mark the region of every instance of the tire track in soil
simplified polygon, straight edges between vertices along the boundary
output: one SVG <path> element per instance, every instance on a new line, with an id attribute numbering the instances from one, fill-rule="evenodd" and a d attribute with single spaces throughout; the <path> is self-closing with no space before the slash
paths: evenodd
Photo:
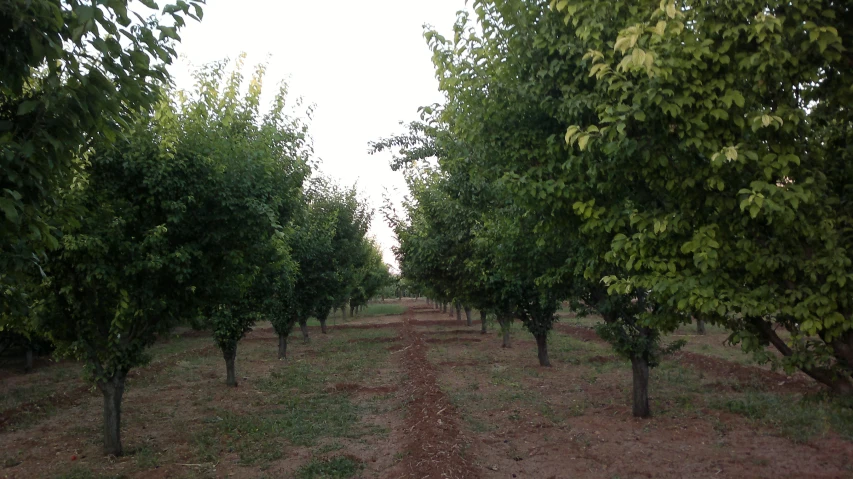
<path id="1" fill-rule="evenodd" d="M 478 478 L 479 474 L 476 468 L 461 455 L 468 442 L 460 432 L 456 412 L 447 397 L 438 386 L 435 368 L 427 359 L 428 347 L 423 334 L 415 330 L 412 323 L 419 324 L 414 318 L 414 311 L 410 309 L 405 312 L 404 326 L 400 332 L 400 337 L 406 345 L 401 351 L 403 367 L 408 377 L 408 383 L 404 386 L 406 395 L 410 398 L 406 420 L 404 434 L 408 439 L 405 445 L 404 457 L 401 463 L 403 473 L 394 477 L 425 479 L 434 479 Z"/>

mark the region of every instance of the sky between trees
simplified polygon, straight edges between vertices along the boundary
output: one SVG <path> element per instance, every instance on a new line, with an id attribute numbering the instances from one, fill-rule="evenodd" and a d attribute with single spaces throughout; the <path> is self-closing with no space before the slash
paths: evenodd
<path id="1" fill-rule="evenodd" d="M 189 24 L 181 33 L 182 40 L 176 49 L 184 59 L 171 68 L 179 88 L 191 88 L 190 65 L 200 66 L 206 63 L 247 53 L 247 66 L 267 61 L 267 92 L 273 92 L 272 84 L 285 79 L 289 83 L 293 98 L 302 96 L 306 105 L 316 105 L 310 128 L 316 155 L 322 162 L 319 170 L 346 185 L 356 183 L 375 209 L 380 207 L 384 188 L 397 200 L 406 192 L 402 174 L 389 170 L 389 154 L 368 155 L 368 142 L 403 131 L 398 122 L 416 119 L 418 108 L 441 100 L 429 50 L 422 34 L 424 24 L 434 25 L 441 31 L 452 31 L 456 11 L 465 8 L 465 0 L 369 0 L 358 2 L 339 0 L 320 2 L 296 0 L 242 0 L 238 2 L 214 1 L 205 6 L 203 22 Z M 395 240 L 392 232 L 382 220 L 373 221 L 371 232 L 383 247 L 385 263 L 397 264 L 390 249 Z"/>

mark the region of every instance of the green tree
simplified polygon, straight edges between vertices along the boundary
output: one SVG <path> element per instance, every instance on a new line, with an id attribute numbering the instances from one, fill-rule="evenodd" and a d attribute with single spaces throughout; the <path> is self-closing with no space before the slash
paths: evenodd
<path id="1" fill-rule="evenodd" d="M 589 1 L 555 2 L 562 18 L 576 27 L 564 42 L 577 45 L 575 79 L 559 78 L 568 93 L 587 76 L 587 115 L 562 118 L 569 124 L 565 138 L 573 147 L 573 171 L 597 170 L 596 191 L 590 187 L 575 207 L 589 229 L 611 237 L 607 259 L 619 269 L 607 278 L 612 291 L 647 291 L 652 299 L 682 314 L 648 316 L 647 323 L 666 329 L 693 316 L 725 325 L 734 331 L 731 339 L 765 360 L 777 360 L 764 349 L 770 343 L 782 353 L 781 365 L 790 370 L 797 368 L 838 392 L 853 395 L 853 322 L 850 217 L 852 175 L 850 141 L 853 136 L 851 47 L 853 43 L 853 16 L 848 2 L 754 1 L 721 3 L 650 1 L 604 6 Z M 564 112 L 576 101 L 567 95 L 561 100 Z"/>
<path id="2" fill-rule="evenodd" d="M 160 20 L 153 16 L 146 19 L 129 10 L 127 0 L 68 1 L 54 0 L 10 0 L 0 4 L 0 131 L 0 305 L 0 312 L 23 316 L 27 305 L 23 294 L 27 282 L 40 281 L 39 265 L 46 249 L 58 247 L 56 228 L 78 216 L 79 212 L 56 208 L 61 191 L 69 187 L 77 171 L 85 165 L 80 159 L 94 144 L 103 145 L 115 140 L 125 125 L 139 113 L 148 111 L 158 100 L 160 87 L 169 81 L 166 67 L 176 55 L 173 46 L 186 17 L 201 19 L 203 0 L 178 2 L 164 6 Z M 140 2 L 152 10 L 159 8 L 152 0 Z"/>
<path id="3" fill-rule="evenodd" d="M 205 259 L 206 279 L 197 289 L 203 312 L 211 321 L 215 340 L 226 360 L 227 385 L 236 386 L 234 365 L 238 343 L 259 317 L 269 314 L 262 299 L 273 294 L 275 282 L 263 270 L 270 264 L 287 264 L 287 226 L 300 206 L 302 184 L 309 171 L 310 141 L 305 123 L 289 115 L 286 105 L 286 85 L 280 88 L 268 113 L 261 115 L 259 108 L 265 66 L 258 66 L 245 91 L 241 57 L 231 73 L 226 77 L 226 62 L 215 63 L 197 72 L 195 92 L 178 92 L 179 109 L 177 119 L 181 133 L 175 148 L 180 153 L 198 155 L 214 166 L 217 176 L 211 179 L 210 190 L 192 211 L 193 218 L 186 231 L 196 236 Z"/>
<path id="4" fill-rule="evenodd" d="M 464 12 L 458 19 L 452 40 L 430 31 L 426 35 L 432 49 L 440 85 L 448 100 L 438 113 L 449 134 L 462 144 L 464 153 L 449 157 L 471 176 L 500 184 L 512 197 L 506 199 L 535 221 L 529 227 L 536 236 L 537 245 L 553 249 L 554 264 L 535 281 L 540 285 L 565 285 L 565 294 L 578 309 L 600 313 L 606 324 L 599 330 L 619 352 L 632 360 L 634 376 L 634 415 L 650 415 L 647 392 L 649 369 L 667 349 L 660 346 L 660 331 L 648 324 L 649 315 L 673 317 L 676 313 L 656 302 L 643 290 L 606 290 L 599 281 L 619 269 L 605 260 L 613 234 L 592 228 L 583 221 L 598 212 L 598 207 L 580 208 L 595 193 L 605 201 L 618 202 L 622 191 L 631 188 L 630 182 L 600 182 L 600 167 L 582 168 L 562 140 L 568 126 L 577 118 L 588 118 L 595 103 L 590 99 L 593 82 L 580 62 L 587 49 L 581 41 L 599 37 L 587 32 L 575 35 L 574 25 L 548 9 L 547 2 L 519 1 L 475 1 L 478 26 L 474 26 Z M 607 166 L 606 155 L 598 158 Z"/>

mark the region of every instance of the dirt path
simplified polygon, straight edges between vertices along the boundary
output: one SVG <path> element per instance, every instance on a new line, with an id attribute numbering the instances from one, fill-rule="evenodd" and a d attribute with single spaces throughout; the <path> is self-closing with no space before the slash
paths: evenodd
<path id="1" fill-rule="evenodd" d="M 479 477 L 476 469 L 465 459 L 463 454 L 469 443 L 460 432 L 457 414 L 447 397 L 438 386 L 435 369 L 427 358 L 427 342 L 422 334 L 414 329 L 414 311 L 410 309 L 406 312 L 404 326 L 399 334 L 405 345 L 401 351 L 403 366 L 408 378 L 405 394 L 409 401 L 407 407 L 408 411 L 405 423 L 407 441 L 405 449 L 405 455 L 393 477 L 402 477 L 423 479 L 442 478 L 475 478 Z"/>

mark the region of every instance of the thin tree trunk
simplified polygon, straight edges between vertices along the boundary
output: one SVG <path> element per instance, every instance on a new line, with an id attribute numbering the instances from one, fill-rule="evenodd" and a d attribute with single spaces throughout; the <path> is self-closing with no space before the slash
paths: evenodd
<path id="1" fill-rule="evenodd" d="M 280 359 L 287 359 L 287 336 L 279 334 L 278 357 Z"/>
<path id="2" fill-rule="evenodd" d="M 301 333 L 302 331 L 303 339 L 304 343 L 306 344 L 310 342 L 310 338 L 308 329 L 307 325 L 307 321 L 301 321 L 299 322 Z"/>
<path id="3" fill-rule="evenodd" d="M 326 319 L 320 319 L 319 321 L 321 326 L 321 330 L 322 334 L 328 334 L 327 328 L 326 325 Z"/>
<path id="4" fill-rule="evenodd" d="M 483 311 L 480 311 L 481 329 L 481 334 L 487 334 L 487 313 Z"/>
<path id="5" fill-rule="evenodd" d="M 345 304 L 341 307 L 342 319 L 344 321 L 346 321 L 347 317 L 347 310 L 346 312 L 347 305 Z"/>
<path id="6" fill-rule="evenodd" d="M 463 321 L 462 320 L 461 316 L 462 312 L 462 310 L 461 306 L 457 303 L 455 307 L 456 311 L 456 320 L 459 322 Z"/>
<path id="7" fill-rule="evenodd" d="M 537 341 L 538 357 L 540 366 L 545 367 L 551 367 L 551 365 L 548 354 L 547 343 L 547 333 L 542 333 L 544 334 L 535 335 L 536 343 Z"/>
<path id="8" fill-rule="evenodd" d="M 33 351 L 32 347 L 28 346 L 25 353 L 25 372 L 28 373 L 32 371 L 33 367 Z"/>
<path id="9" fill-rule="evenodd" d="M 104 455 L 121 456 L 123 452 L 121 441 L 121 405 L 125 384 L 126 373 L 119 372 L 109 379 L 98 384 L 104 397 L 103 421 L 104 443 Z"/>
<path id="10" fill-rule="evenodd" d="M 507 316 L 503 315 L 498 315 L 498 321 L 500 325 L 502 333 L 502 348 L 511 348 L 511 338 L 510 334 L 511 330 L 511 318 Z"/>
<path id="11" fill-rule="evenodd" d="M 226 385 L 230 387 L 236 387 L 238 384 L 236 379 L 235 366 L 237 348 L 235 343 L 233 349 L 225 350 L 224 349 L 223 354 L 226 364 Z"/>
<path id="12" fill-rule="evenodd" d="M 509 327 L 503 330 L 502 348 L 511 348 L 511 339 Z"/>
<path id="13" fill-rule="evenodd" d="M 447 313 L 447 303 L 445 303 L 443 302 L 441 306 L 441 312 L 443 313 Z"/>
<path id="14" fill-rule="evenodd" d="M 631 357 L 633 376 L 633 416 L 643 418 L 651 416 L 648 394 L 649 374 L 649 367 L 648 362 L 645 358 L 639 357 Z"/>
<path id="15" fill-rule="evenodd" d="M 704 320 L 698 319 L 697 318 L 696 324 L 697 330 L 697 334 L 701 335 L 705 335 L 706 333 L 705 324 Z"/>
<path id="16" fill-rule="evenodd" d="M 464 309 L 465 313 L 467 326 L 472 326 L 472 312 L 470 307 L 465 307 Z"/>

